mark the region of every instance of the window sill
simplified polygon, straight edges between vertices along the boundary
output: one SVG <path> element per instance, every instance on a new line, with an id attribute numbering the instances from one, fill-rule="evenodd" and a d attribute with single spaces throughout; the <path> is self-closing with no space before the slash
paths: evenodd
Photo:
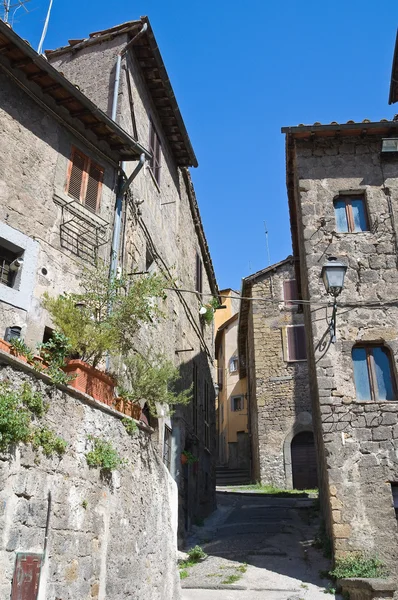
<path id="1" fill-rule="evenodd" d="M 300 362 L 303 363 L 303 362 L 307 362 L 307 359 L 302 359 L 292 360 L 288 359 L 285 361 L 289 364 Z"/>
<path id="2" fill-rule="evenodd" d="M 63 208 L 65 208 L 72 214 L 89 222 L 97 227 L 101 227 L 103 228 L 107 227 L 109 223 L 97 214 L 91 211 L 86 208 L 78 201 L 70 197 L 66 194 L 59 190 L 55 190 L 53 196 L 54 202 Z"/>

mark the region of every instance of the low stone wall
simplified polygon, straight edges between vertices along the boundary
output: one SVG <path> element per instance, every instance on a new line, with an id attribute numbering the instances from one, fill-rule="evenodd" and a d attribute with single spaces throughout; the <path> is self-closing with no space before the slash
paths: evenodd
<path id="1" fill-rule="evenodd" d="M 349 600 L 372 600 L 376 599 L 381 600 L 387 600 L 397 597 L 394 595 L 398 587 L 397 582 L 383 579 L 370 579 L 350 578 L 337 581 L 338 588 L 342 591 L 343 595 L 349 593 Z"/>
<path id="2" fill-rule="evenodd" d="M 49 410 L 41 421 L 68 442 L 66 453 L 60 458 L 47 458 L 29 445 L 17 447 L 12 454 L 0 455 L 0 597 L 9 599 L 17 552 L 43 553 L 47 517 L 49 512 L 48 542 L 46 559 L 43 565 L 38 600 L 179 600 L 180 588 L 176 567 L 177 491 L 176 486 L 152 445 L 149 430 L 141 429 L 132 436 L 128 435 L 120 419 L 112 410 L 70 390 L 58 389 L 30 371 L 29 366 L 17 367 L 0 363 L 0 380 L 9 380 L 16 389 L 26 381 L 49 402 Z M 85 456 L 90 447 L 89 435 L 109 439 L 126 464 L 108 478 L 104 478 L 99 468 L 89 468 Z M 51 490 L 52 502 L 49 510 L 48 495 Z M 1 363 L 10 362 L 1 356 Z"/>

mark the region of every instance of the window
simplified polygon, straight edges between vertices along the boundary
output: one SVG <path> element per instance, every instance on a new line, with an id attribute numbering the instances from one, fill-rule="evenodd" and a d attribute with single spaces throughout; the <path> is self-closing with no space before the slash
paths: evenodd
<path id="1" fill-rule="evenodd" d="M 199 255 L 199 253 L 196 253 L 196 272 L 195 289 L 200 293 L 202 293 L 203 289 L 203 270 L 202 261 Z"/>
<path id="2" fill-rule="evenodd" d="M 171 453 L 172 435 L 172 431 L 166 424 L 164 431 L 164 435 L 163 456 L 163 461 L 166 466 L 170 472 L 171 460 Z"/>
<path id="3" fill-rule="evenodd" d="M 386 347 L 374 345 L 362 345 L 353 347 L 352 355 L 356 393 L 357 400 L 362 401 L 395 400 L 396 396 L 390 352 Z"/>
<path id="4" fill-rule="evenodd" d="M 244 397 L 242 396 L 235 396 L 231 398 L 231 410 L 235 412 L 244 410 Z"/>
<path id="5" fill-rule="evenodd" d="M 218 367 L 217 371 L 218 375 L 218 379 L 217 383 L 219 387 L 219 390 L 221 390 L 223 386 L 223 379 L 224 371 L 223 367 Z"/>
<path id="6" fill-rule="evenodd" d="M 229 367 L 230 373 L 233 373 L 238 371 L 238 358 L 235 356 L 230 359 L 230 362 Z"/>
<path id="7" fill-rule="evenodd" d="M 355 232 L 368 231 L 369 229 L 365 203 L 364 197 L 359 196 L 349 197 L 342 196 L 334 201 L 337 232 Z"/>
<path id="8" fill-rule="evenodd" d="M 395 512 L 395 514 L 398 520 L 398 483 L 391 483 L 392 494 L 393 498 L 393 504 Z"/>
<path id="9" fill-rule="evenodd" d="M 293 361 L 297 361 L 306 360 L 306 342 L 305 329 L 304 325 L 297 325 L 293 326 L 289 326 L 286 328 L 287 332 L 287 360 L 292 362 Z"/>
<path id="10" fill-rule="evenodd" d="M 18 274 L 22 266 L 23 260 L 21 256 L 24 253 L 20 250 L 11 250 L 11 245 L 6 243 L 2 244 L 0 239 L 0 283 L 9 287 L 14 288 L 18 287 L 17 283 L 20 278 Z"/>
<path id="11" fill-rule="evenodd" d="M 194 433 L 197 434 L 198 432 L 198 375 L 198 369 L 197 365 L 193 362 L 193 393 L 192 410 L 193 412 L 192 417 L 192 422 Z"/>
<path id="12" fill-rule="evenodd" d="M 210 450 L 210 388 L 209 384 L 206 380 L 204 383 L 204 445 L 206 449 Z"/>
<path id="13" fill-rule="evenodd" d="M 85 207 L 94 212 L 99 211 L 100 200 L 104 170 L 76 148 L 73 148 L 70 160 L 67 179 L 66 192 L 69 196 L 81 202 Z"/>
<path id="14" fill-rule="evenodd" d="M 294 279 L 290 280 L 285 280 L 283 283 L 283 290 L 285 307 L 291 307 L 298 305 L 289 301 L 298 300 L 298 292 L 297 281 Z"/>
<path id="15" fill-rule="evenodd" d="M 158 134 L 151 120 L 150 122 L 150 126 L 149 149 L 152 156 L 149 162 L 149 165 L 156 182 L 159 186 L 160 184 L 161 156 L 161 146 Z"/>

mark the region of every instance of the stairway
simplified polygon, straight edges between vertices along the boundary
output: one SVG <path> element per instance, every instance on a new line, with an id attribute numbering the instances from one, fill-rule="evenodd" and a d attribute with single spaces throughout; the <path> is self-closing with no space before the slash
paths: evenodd
<path id="1" fill-rule="evenodd" d="M 244 469 L 229 469 L 228 467 L 216 466 L 216 487 L 240 485 L 246 485 L 251 483 L 251 479 L 249 471 Z"/>

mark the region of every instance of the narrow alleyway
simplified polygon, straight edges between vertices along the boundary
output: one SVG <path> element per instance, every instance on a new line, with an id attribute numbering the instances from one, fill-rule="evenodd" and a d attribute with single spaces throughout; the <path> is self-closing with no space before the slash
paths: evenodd
<path id="1" fill-rule="evenodd" d="M 208 555 L 207 560 L 186 569 L 181 583 L 183 588 L 183 600 L 316 600 L 325 599 L 325 592 L 329 597 L 339 598 L 332 589 L 333 583 L 319 574 L 329 569 L 329 561 L 311 545 L 319 527 L 319 515 L 310 498 L 274 497 L 246 494 L 218 493 L 218 512 L 205 522 L 203 527 L 196 528 L 195 535 L 189 541 L 189 547 L 199 543 Z"/>

